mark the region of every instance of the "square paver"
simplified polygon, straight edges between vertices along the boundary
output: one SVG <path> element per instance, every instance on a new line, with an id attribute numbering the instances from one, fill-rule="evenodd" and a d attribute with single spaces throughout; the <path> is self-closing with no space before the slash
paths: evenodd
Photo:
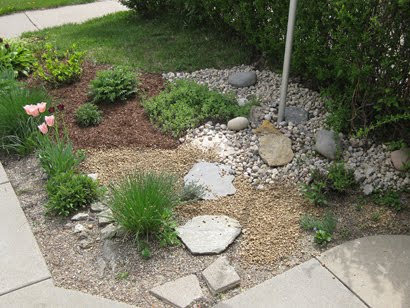
<path id="1" fill-rule="evenodd" d="M 0 277 L 0 295 L 21 287 L 49 278 L 50 274 L 27 220 L 21 208 L 18 200 L 10 183 L 0 184 Z"/>
<path id="2" fill-rule="evenodd" d="M 191 275 L 186 276 L 154 288 L 149 291 L 155 296 L 169 304 L 175 307 L 185 308 L 195 301 L 202 298 L 203 294 L 197 278 L 195 275 L 191 274 Z"/>
<path id="3" fill-rule="evenodd" d="M 228 290 L 237 286 L 240 284 L 240 277 L 236 272 L 234 267 L 230 265 L 230 264 L 226 256 L 221 256 L 214 262 L 202 272 L 208 286 L 213 294 L 219 293 Z"/>

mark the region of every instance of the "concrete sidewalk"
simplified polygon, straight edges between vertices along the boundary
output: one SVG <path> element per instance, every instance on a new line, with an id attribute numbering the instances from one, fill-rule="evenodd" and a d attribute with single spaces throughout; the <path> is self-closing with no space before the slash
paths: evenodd
<path id="1" fill-rule="evenodd" d="M 10 15 L 2 16 L 0 18 L 0 37 L 5 38 L 14 38 L 19 36 L 24 32 L 41 30 L 42 29 L 72 23 L 81 23 L 91 19 L 103 16 L 109 14 L 128 10 L 128 8 L 124 6 L 117 1 L 113 0 L 105 0 L 86 4 L 66 6 L 50 9 L 27 11 Z"/>

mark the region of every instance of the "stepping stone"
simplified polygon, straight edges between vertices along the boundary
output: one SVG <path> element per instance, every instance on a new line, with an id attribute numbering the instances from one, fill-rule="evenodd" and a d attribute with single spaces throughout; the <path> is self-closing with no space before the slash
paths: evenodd
<path id="1" fill-rule="evenodd" d="M 221 197 L 234 194 L 236 190 L 232 183 L 234 179 L 233 170 L 229 166 L 221 164 L 205 162 L 201 162 L 194 165 L 192 169 L 189 172 L 184 178 L 185 185 L 191 184 L 193 183 L 204 187 L 204 193 L 201 199 L 210 200 L 214 200 Z"/>
<path id="2" fill-rule="evenodd" d="M 250 71 L 252 72 L 241 72 L 235 73 L 229 76 L 228 83 L 234 87 L 239 88 L 247 87 L 255 85 L 257 81 L 257 76 L 255 71 Z"/>
<path id="3" fill-rule="evenodd" d="M 332 131 L 322 129 L 317 132 L 315 138 L 316 139 L 315 150 L 319 153 L 327 158 L 334 160 L 336 156 L 338 150 L 340 151 L 342 147 L 340 141 L 334 132 Z"/>
<path id="4" fill-rule="evenodd" d="M 259 154 L 262 159 L 267 165 L 271 167 L 282 166 L 287 164 L 293 160 L 294 154 L 292 150 L 291 144 L 291 140 L 287 137 L 280 133 L 278 134 L 266 134 L 259 137 Z"/>
<path id="5" fill-rule="evenodd" d="M 233 266 L 230 265 L 228 260 L 226 256 L 220 257 L 213 263 L 207 268 L 202 273 L 207 284 L 213 294 L 215 294 L 228 290 L 237 286 L 240 284 L 240 277 L 236 272 Z"/>
<path id="6" fill-rule="evenodd" d="M 198 279 L 195 275 L 191 274 L 191 275 L 186 276 L 154 288 L 149 291 L 158 298 L 175 307 L 185 308 L 191 304 L 195 301 L 201 299 L 203 296 L 202 290 L 201 290 Z"/>
<path id="7" fill-rule="evenodd" d="M 304 108 L 290 106 L 285 108 L 285 121 L 290 122 L 297 125 L 305 122 L 308 120 L 308 113 Z"/>
<path id="8" fill-rule="evenodd" d="M 404 171 L 405 164 L 407 164 L 410 160 L 410 148 L 402 148 L 402 149 L 394 151 L 391 154 L 391 159 L 392 163 L 395 168 L 396 169 L 400 171 Z"/>
<path id="9" fill-rule="evenodd" d="M 224 216 L 203 215 L 195 217 L 189 221 L 183 226 L 177 228 L 176 230 L 182 241 L 193 254 L 218 254 L 224 251 L 236 238 L 241 232 L 241 226 L 237 220 Z"/>
<path id="10" fill-rule="evenodd" d="M 231 119 L 227 124 L 228 129 L 235 131 L 239 131 L 244 129 L 248 127 L 249 123 L 249 121 L 247 118 L 243 117 L 238 117 Z"/>

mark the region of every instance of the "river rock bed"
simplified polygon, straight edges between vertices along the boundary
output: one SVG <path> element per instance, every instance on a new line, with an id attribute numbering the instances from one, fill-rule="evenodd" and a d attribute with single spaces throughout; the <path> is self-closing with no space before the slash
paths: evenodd
<path id="1" fill-rule="evenodd" d="M 186 136 L 180 139 L 181 142 L 187 142 L 203 149 L 214 149 L 225 164 L 231 165 L 235 173 L 244 175 L 250 182 L 262 190 L 265 184 L 271 184 L 277 181 L 286 181 L 306 183 L 310 180 L 312 171 L 316 168 L 326 173 L 332 161 L 322 156 L 314 150 L 316 132 L 326 127 L 325 122 L 327 115 L 324 105 L 324 100 L 319 93 L 310 90 L 297 83 L 289 83 L 288 92 L 287 106 L 301 107 L 308 112 L 308 121 L 298 124 L 284 121 L 276 124 L 280 94 L 281 76 L 271 71 L 256 71 L 257 77 L 257 83 L 253 86 L 241 88 L 235 88 L 228 83 L 229 76 L 238 72 L 255 70 L 250 66 L 240 66 L 224 70 L 206 69 L 190 73 L 179 72 L 162 74 L 164 78 L 172 82 L 177 79 L 188 79 L 223 93 L 235 93 L 239 104 L 244 104 L 255 98 L 260 102 L 260 106 L 254 107 L 250 115 L 251 127 L 237 132 L 228 129 L 225 123 L 215 123 L 209 122 L 202 126 L 188 131 Z M 375 144 L 371 140 L 353 138 L 339 134 L 343 149 L 342 155 L 347 168 L 354 170 L 356 179 L 365 194 L 369 194 L 377 190 L 400 189 L 410 185 L 410 180 L 408 174 L 398 171 L 393 167 L 390 157 L 390 153 L 385 145 Z M 292 140 L 292 149 L 295 155 L 291 163 L 281 167 L 270 167 L 264 163 L 258 154 L 258 138 L 253 129 L 257 127 L 263 120 L 269 121 L 287 137 Z"/>

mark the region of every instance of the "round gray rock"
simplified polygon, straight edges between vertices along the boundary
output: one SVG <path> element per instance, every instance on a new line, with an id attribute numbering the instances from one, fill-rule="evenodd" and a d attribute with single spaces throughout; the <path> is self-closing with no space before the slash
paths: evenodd
<path id="1" fill-rule="evenodd" d="M 315 150 L 322 155 L 330 159 L 335 160 L 338 149 L 340 152 L 341 148 L 341 143 L 334 132 L 332 131 L 322 129 L 317 132 L 315 137 L 316 141 L 315 146 Z"/>
<path id="2" fill-rule="evenodd" d="M 247 118 L 243 117 L 237 117 L 235 118 L 230 120 L 227 124 L 228 129 L 235 131 L 239 131 L 244 129 L 248 127 L 249 123 L 249 121 Z"/>
<path id="3" fill-rule="evenodd" d="M 237 220 L 224 216 L 203 215 L 195 217 L 189 221 L 183 226 L 177 228 L 176 230 L 181 240 L 193 254 L 218 254 L 224 251 L 236 238 L 241 232 L 241 226 Z"/>
<path id="4" fill-rule="evenodd" d="M 257 76 L 255 71 L 250 71 L 252 72 L 241 72 L 235 73 L 229 76 L 228 83 L 234 87 L 238 88 L 242 88 L 251 86 L 256 84 L 257 80 Z"/>

